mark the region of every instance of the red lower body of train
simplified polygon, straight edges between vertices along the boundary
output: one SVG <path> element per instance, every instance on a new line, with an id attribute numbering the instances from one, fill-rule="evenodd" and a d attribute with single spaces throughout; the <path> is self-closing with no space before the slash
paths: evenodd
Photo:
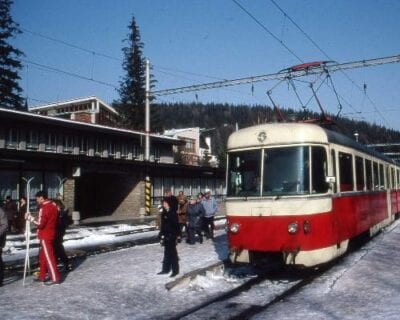
<path id="1" fill-rule="evenodd" d="M 271 211 L 268 215 L 258 214 L 242 214 L 238 212 L 228 212 L 235 209 L 235 205 L 227 206 L 227 216 L 228 238 L 231 260 L 236 261 L 251 262 L 253 254 L 268 253 L 281 253 L 283 260 L 286 264 L 300 265 L 308 267 L 318 265 L 330 261 L 344 253 L 347 249 L 349 240 L 365 233 L 373 234 L 392 222 L 400 210 L 400 190 L 394 191 L 375 191 L 368 193 L 356 193 L 335 195 L 330 198 L 331 210 L 324 212 L 317 212 L 309 214 L 281 214 Z M 284 199 L 274 201 L 285 201 Z"/>

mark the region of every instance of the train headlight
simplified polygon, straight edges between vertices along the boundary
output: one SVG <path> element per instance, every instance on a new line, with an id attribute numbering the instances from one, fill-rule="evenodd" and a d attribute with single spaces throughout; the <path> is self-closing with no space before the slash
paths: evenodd
<path id="1" fill-rule="evenodd" d="M 298 231 L 298 224 L 297 222 L 293 222 L 289 224 L 288 225 L 288 233 L 291 234 L 296 234 Z"/>
<path id="2" fill-rule="evenodd" d="M 240 227 L 239 228 L 239 224 L 235 223 L 232 223 L 229 227 L 229 231 L 232 233 L 236 233 L 238 232 Z"/>

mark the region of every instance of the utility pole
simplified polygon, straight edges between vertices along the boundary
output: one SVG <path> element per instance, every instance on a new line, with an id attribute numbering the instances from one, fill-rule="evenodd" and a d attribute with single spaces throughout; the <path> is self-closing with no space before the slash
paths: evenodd
<path id="1" fill-rule="evenodd" d="M 145 161 L 149 161 L 150 159 L 150 64 L 149 60 L 146 60 L 146 86 L 145 91 L 146 89 L 145 96 Z"/>
<path id="2" fill-rule="evenodd" d="M 146 76 L 145 109 L 145 135 L 146 133 L 145 140 L 145 161 L 150 161 L 150 64 L 149 60 L 146 60 Z M 148 167 L 146 171 L 145 184 L 145 212 L 147 216 L 151 214 L 150 208 L 151 210 L 151 182 L 149 174 L 149 170 Z"/>

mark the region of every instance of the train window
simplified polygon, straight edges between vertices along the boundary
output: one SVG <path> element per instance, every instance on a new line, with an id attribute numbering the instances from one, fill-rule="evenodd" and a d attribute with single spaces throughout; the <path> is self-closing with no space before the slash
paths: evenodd
<path id="1" fill-rule="evenodd" d="M 311 173 L 312 179 L 312 193 L 324 193 L 328 191 L 329 186 L 326 182 L 327 170 L 327 158 L 325 149 L 322 147 L 311 147 L 312 154 L 312 175 Z"/>
<path id="2" fill-rule="evenodd" d="M 400 170 L 397 170 L 397 188 L 399 188 L 400 186 Z"/>
<path id="3" fill-rule="evenodd" d="M 229 153 L 228 170 L 228 185 L 227 196 L 255 196 L 260 195 L 260 185 L 261 157 L 261 150 L 252 150 L 248 151 Z"/>
<path id="4" fill-rule="evenodd" d="M 356 156 L 355 159 L 356 180 L 356 190 L 359 191 L 364 189 L 364 173 L 363 158 Z"/>
<path id="5" fill-rule="evenodd" d="M 385 187 L 384 171 L 384 169 L 383 164 L 380 164 L 379 167 L 380 184 L 380 189 L 384 189 Z"/>
<path id="6" fill-rule="evenodd" d="M 373 178 L 374 188 L 372 189 L 376 190 L 379 190 L 379 179 L 378 164 L 375 162 L 373 162 Z"/>
<path id="7" fill-rule="evenodd" d="M 372 163 L 371 161 L 366 159 L 365 161 L 366 185 L 367 190 L 373 190 L 373 186 L 372 171 Z"/>
<path id="8" fill-rule="evenodd" d="M 390 175 L 391 179 L 390 188 L 393 189 L 394 189 L 396 184 L 395 177 L 395 172 L 394 168 L 390 168 Z"/>
<path id="9" fill-rule="evenodd" d="M 353 191 L 353 166 L 352 155 L 350 154 L 339 152 L 339 165 L 340 187 L 340 191 L 342 192 L 349 191 Z"/>
<path id="10" fill-rule="evenodd" d="M 308 194 L 310 186 L 309 179 L 310 174 L 309 161 L 309 147 L 287 147 L 283 148 L 277 148 L 265 149 L 264 156 L 263 195 L 285 195 Z"/>
<path id="11" fill-rule="evenodd" d="M 335 150 L 331 150 L 331 154 L 332 170 L 332 174 L 335 178 L 336 176 L 336 161 Z M 337 184 L 335 181 L 334 186 L 333 192 L 336 193 L 337 191 Z"/>

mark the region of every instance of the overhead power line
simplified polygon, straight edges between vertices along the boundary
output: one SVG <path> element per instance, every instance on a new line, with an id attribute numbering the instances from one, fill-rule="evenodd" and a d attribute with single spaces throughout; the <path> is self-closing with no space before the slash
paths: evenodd
<path id="1" fill-rule="evenodd" d="M 120 62 L 122 63 L 123 60 L 101 52 L 83 47 L 75 44 L 46 35 L 33 31 L 23 28 L 20 29 L 26 33 L 27 33 L 44 39 L 64 45 L 81 51 L 87 53 Z M 167 73 L 164 70 L 180 73 L 202 77 L 206 78 L 222 80 L 223 79 L 213 76 L 195 73 L 176 69 L 164 67 L 156 65 L 153 65 L 154 69 L 155 69 L 162 73 Z M 183 76 L 175 75 L 175 77 L 184 78 Z"/>
<path id="2" fill-rule="evenodd" d="M 327 71 L 332 72 L 343 70 L 374 66 L 385 64 L 400 62 L 400 55 L 364 60 L 339 64 L 340 63 L 324 64 L 323 66 L 304 68 L 298 70 L 290 68 L 286 70 L 276 73 L 264 75 L 247 77 L 243 78 L 213 82 L 195 85 L 176 88 L 154 91 L 150 94 L 154 96 L 162 96 L 174 94 L 204 90 L 238 85 L 259 82 L 274 80 L 282 80 L 287 79 L 322 73 Z"/>
<path id="3" fill-rule="evenodd" d="M 290 53 L 297 59 L 301 62 L 304 62 L 297 54 L 284 43 L 282 39 L 281 39 L 272 32 L 261 22 L 252 14 L 245 8 L 236 0 L 231 0 L 243 11 L 254 21 L 265 31 L 270 35 L 277 41 Z"/>
<path id="4" fill-rule="evenodd" d="M 38 67 L 54 72 L 63 74 L 68 76 L 77 78 L 88 81 L 111 87 L 118 89 L 114 84 L 109 83 L 84 76 L 74 73 L 66 71 L 56 68 L 41 64 L 31 61 L 22 59 L 20 60 L 26 64 L 29 64 Z"/>
<path id="5" fill-rule="evenodd" d="M 36 32 L 34 32 L 24 28 L 21 28 L 22 31 L 42 38 L 58 43 L 62 44 L 69 47 L 82 51 L 92 54 L 100 56 L 120 62 L 123 61 L 120 59 L 112 56 L 99 52 L 92 50 L 61 40 Z"/>

